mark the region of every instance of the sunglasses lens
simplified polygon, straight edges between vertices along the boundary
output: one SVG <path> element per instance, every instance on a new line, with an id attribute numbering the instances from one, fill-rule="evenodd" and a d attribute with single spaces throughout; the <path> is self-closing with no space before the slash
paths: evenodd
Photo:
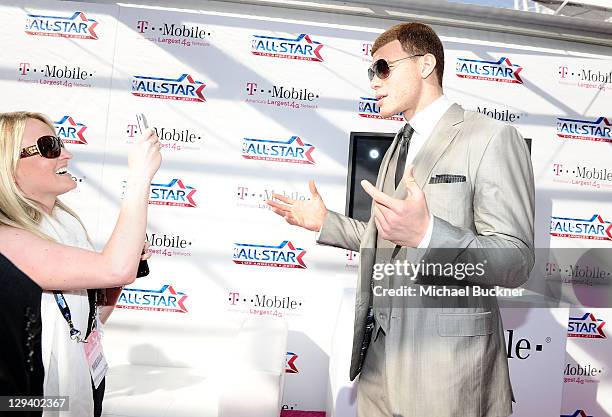
<path id="1" fill-rule="evenodd" d="M 368 77 L 370 81 L 372 81 L 374 77 L 375 73 L 373 69 L 371 68 L 372 67 L 368 68 Z"/>
<path id="2" fill-rule="evenodd" d="M 368 68 L 368 76 L 370 81 L 374 79 L 375 74 L 379 79 L 384 79 L 388 77 L 390 73 L 390 68 L 387 62 L 383 59 L 379 59 L 374 62 L 370 68 Z"/>
<path id="3" fill-rule="evenodd" d="M 56 158 L 60 156 L 63 144 L 59 138 L 52 136 L 44 136 L 39 138 L 37 142 L 40 152 L 43 157 L 51 159 Z"/>
<path id="4" fill-rule="evenodd" d="M 374 70 L 376 74 L 380 79 L 384 79 L 388 77 L 390 73 L 390 68 L 387 62 L 383 59 L 378 59 L 374 64 Z"/>

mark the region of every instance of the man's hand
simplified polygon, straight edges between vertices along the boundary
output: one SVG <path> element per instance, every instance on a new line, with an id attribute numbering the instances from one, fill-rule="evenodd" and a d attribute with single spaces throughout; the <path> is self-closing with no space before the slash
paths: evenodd
<path id="1" fill-rule="evenodd" d="M 406 187 L 407 195 L 403 200 L 394 198 L 382 192 L 366 180 L 361 181 L 362 188 L 373 198 L 375 203 L 373 211 L 379 236 L 400 246 L 417 247 L 426 234 L 429 223 L 430 216 L 424 193 L 415 182 L 413 175 L 414 164 L 407 168 L 402 184 Z"/>
<path id="2" fill-rule="evenodd" d="M 325 217 L 328 211 L 324 203 L 315 186 L 314 181 L 309 181 L 309 188 L 312 195 L 311 199 L 306 201 L 302 200 L 294 200 L 275 193 L 272 197 L 282 202 L 282 204 L 272 200 L 267 200 L 267 203 L 271 208 L 273 212 L 283 217 L 289 224 L 296 225 L 309 230 L 318 232 L 321 228 Z"/>

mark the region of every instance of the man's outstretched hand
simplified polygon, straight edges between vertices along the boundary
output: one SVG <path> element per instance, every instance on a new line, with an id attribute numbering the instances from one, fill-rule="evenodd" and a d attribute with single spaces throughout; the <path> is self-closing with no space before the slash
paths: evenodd
<path id="1" fill-rule="evenodd" d="M 273 198 L 278 200 L 282 203 L 272 200 L 267 200 L 267 204 L 271 207 L 272 211 L 285 219 L 289 224 L 299 226 L 309 230 L 318 232 L 321 228 L 325 217 L 328 211 L 323 201 L 316 188 L 314 181 L 309 181 L 309 188 L 312 196 L 310 200 L 294 200 L 278 194 L 273 194 Z"/>

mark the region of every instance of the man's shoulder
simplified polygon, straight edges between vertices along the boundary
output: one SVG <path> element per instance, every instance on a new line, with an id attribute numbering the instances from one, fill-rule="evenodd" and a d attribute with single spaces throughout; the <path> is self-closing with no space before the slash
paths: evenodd
<path id="1" fill-rule="evenodd" d="M 469 132 L 469 136 L 476 136 L 480 137 L 484 140 L 488 140 L 493 137 L 498 135 L 505 136 L 508 134 L 514 136 L 518 131 L 515 126 L 505 122 L 497 120 L 484 114 L 474 111 L 468 110 L 464 110 L 464 116 L 462 126 L 462 130 Z"/>
<path id="2" fill-rule="evenodd" d="M 468 124 L 477 124 L 483 127 L 487 127 L 491 129 L 498 130 L 502 129 L 506 126 L 512 126 L 507 123 L 500 121 L 484 114 L 471 110 L 464 110 L 464 122 Z"/>

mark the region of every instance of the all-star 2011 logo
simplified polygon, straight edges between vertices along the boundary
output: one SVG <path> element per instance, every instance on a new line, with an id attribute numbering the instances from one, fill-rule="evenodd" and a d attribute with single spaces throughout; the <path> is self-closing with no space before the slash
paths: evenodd
<path id="1" fill-rule="evenodd" d="M 319 62 L 325 61 L 320 52 L 324 46 L 322 43 L 312 40 L 309 34 L 301 34 L 294 38 L 287 38 L 259 35 L 253 35 L 251 42 L 251 51 L 254 55 L 271 57 Z"/>
<path id="2" fill-rule="evenodd" d="M 140 97 L 181 101 L 200 102 L 206 102 L 203 92 L 206 84 L 197 80 L 189 74 L 183 73 L 177 79 L 135 75 L 132 77 L 131 90 L 132 95 Z"/>
<path id="3" fill-rule="evenodd" d="M 286 364 L 285 371 L 286 373 L 295 374 L 299 373 L 296 362 L 299 356 L 296 353 L 287 351 L 286 356 Z"/>
<path id="4" fill-rule="evenodd" d="M 56 130 L 58 137 L 62 139 L 65 143 L 78 144 L 87 144 L 87 141 L 84 135 L 87 128 L 87 126 L 81 123 L 77 123 L 74 118 L 68 115 L 66 115 L 58 121 L 54 122 L 54 126 Z"/>
<path id="5" fill-rule="evenodd" d="M 581 409 L 579 409 L 574 412 L 575 413 L 569 414 L 565 414 L 559 416 L 561 417 L 595 417 L 593 416 Z"/>
<path id="6" fill-rule="evenodd" d="M 398 121 L 404 121 L 402 113 L 399 113 L 389 117 L 385 118 L 380 115 L 380 106 L 378 106 L 376 98 L 370 97 L 360 97 L 358 108 L 358 113 L 360 117 L 369 118 L 389 120 Z"/>
<path id="7" fill-rule="evenodd" d="M 303 259 L 306 252 L 304 249 L 297 247 L 290 241 L 284 241 L 277 245 L 268 245 L 245 243 L 235 243 L 233 253 L 233 262 L 237 264 L 289 268 L 306 269 L 307 267 Z"/>
<path id="8" fill-rule="evenodd" d="M 86 17 L 85 13 L 78 11 L 69 16 L 55 16 L 28 14 L 26 20 L 25 31 L 28 35 L 41 36 L 61 37 L 68 38 L 97 40 L 98 36 L 95 31 L 98 21 Z"/>
<path id="9" fill-rule="evenodd" d="M 315 149 L 314 145 L 304 142 L 299 136 L 293 136 L 285 141 L 265 139 L 243 138 L 242 145 L 242 157 L 246 159 L 305 164 L 315 164 L 312 154 Z"/>
<path id="10" fill-rule="evenodd" d="M 568 327 L 568 337 L 575 338 L 604 339 L 608 338 L 604 332 L 604 327 L 606 322 L 601 319 L 596 318 L 594 314 L 588 312 L 580 317 L 570 317 Z"/>
<path id="11" fill-rule="evenodd" d="M 591 218 L 587 219 L 551 216 L 550 231 L 550 236 L 569 238 L 597 240 L 612 240 L 612 223 L 608 221 L 604 221 L 601 215 L 595 213 Z"/>
<path id="12" fill-rule="evenodd" d="M 557 137 L 564 139 L 586 140 L 591 141 L 612 143 L 612 125 L 608 118 L 602 116 L 594 120 L 587 120 L 564 118 L 557 118 Z"/>
<path id="13" fill-rule="evenodd" d="M 497 82 L 523 84 L 523 81 L 519 74 L 522 70 L 521 66 L 511 63 L 509 58 L 503 57 L 496 61 L 477 60 L 475 59 L 457 58 L 456 65 L 456 75 L 461 78 L 492 81 Z"/>
<path id="14" fill-rule="evenodd" d="M 124 288 L 118 299 L 116 308 L 165 312 L 187 313 L 188 311 L 185 302 L 189 296 L 182 292 L 176 291 L 174 287 L 169 284 L 165 284 L 158 290 L 130 288 Z"/>
<path id="15" fill-rule="evenodd" d="M 197 191 L 194 187 L 183 184 L 185 183 L 180 179 L 175 178 L 167 183 L 152 183 L 150 190 L 149 204 L 154 205 L 161 205 L 181 207 L 188 207 L 193 208 L 197 207 L 196 201 L 194 200 L 194 196 Z"/>

